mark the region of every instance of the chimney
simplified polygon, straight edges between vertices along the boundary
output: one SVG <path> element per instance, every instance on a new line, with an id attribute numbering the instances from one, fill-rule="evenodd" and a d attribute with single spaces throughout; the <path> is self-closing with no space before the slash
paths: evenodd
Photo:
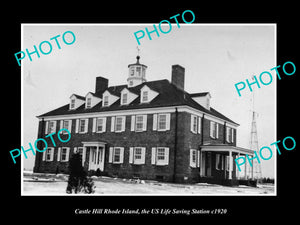
<path id="1" fill-rule="evenodd" d="M 185 72 L 185 68 L 179 65 L 172 65 L 172 74 L 171 83 L 175 85 L 178 88 L 182 90 L 184 90 L 184 86 Z"/>
<path id="2" fill-rule="evenodd" d="M 104 92 L 108 87 L 108 79 L 104 78 L 100 76 L 95 78 L 97 79 L 96 80 L 95 93 L 100 92 Z"/>

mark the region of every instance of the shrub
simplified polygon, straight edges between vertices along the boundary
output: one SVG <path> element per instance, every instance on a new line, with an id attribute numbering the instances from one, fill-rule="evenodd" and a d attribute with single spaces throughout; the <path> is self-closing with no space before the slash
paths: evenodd
<path id="1" fill-rule="evenodd" d="M 90 194 L 95 192 L 95 186 L 93 181 L 92 178 L 88 177 L 82 166 L 82 162 L 79 153 L 74 153 L 76 154 L 73 154 L 69 162 L 69 176 L 68 183 L 66 191 L 66 193 L 70 194 L 74 192 L 76 194 L 81 192 Z"/>

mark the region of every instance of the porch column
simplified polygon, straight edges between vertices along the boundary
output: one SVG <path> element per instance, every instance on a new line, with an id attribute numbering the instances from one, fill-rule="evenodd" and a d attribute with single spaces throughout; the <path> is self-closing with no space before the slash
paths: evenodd
<path id="1" fill-rule="evenodd" d="M 95 163 L 98 167 L 98 159 L 99 151 L 99 147 L 97 144 L 96 149 L 96 158 Z M 95 171 L 97 168 L 96 166 Z"/>
<path id="2" fill-rule="evenodd" d="M 232 151 L 229 151 L 229 179 L 232 179 L 232 168 L 233 164 L 232 166 L 232 159 L 233 161 L 232 156 Z"/>

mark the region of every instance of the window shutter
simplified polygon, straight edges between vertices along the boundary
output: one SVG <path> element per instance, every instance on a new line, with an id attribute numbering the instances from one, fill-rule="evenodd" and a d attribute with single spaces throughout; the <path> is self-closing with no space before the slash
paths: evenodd
<path id="1" fill-rule="evenodd" d="M 124 161 L 124 147 L 120 148 L 120 163 L 123 163 Z"/>
<path id="2" fill-rule="evenodd" d="M 49 121 L 46 121 L 45 124 L 45 134 L 48 134 L 48 129 Z"/>
<path id="3" fill-rule="evenodd" d="M 106 117 L 104 117 L 103 120 L 103 127 L 102 131 L 105 132 L 106 132 Z"/>
<path id="4" fill-rule="evenodd" d="M 60 129 L 64 128 L 63 127 L 63 120 L 60 120 Z M 59 133 L 62 134 L 62 131 Z"/>
<path id="5" fill-rule="evenodd" d="M 54 128 L 53 132 L 56 132 L 56 127 L 57 121 L 53 121 L 54 123 L 53 122 L 54 126 L 53 124 Z"/>
<path id="6" fill-rule="evenodd" d="M 235 129 L 231 128 L 231 141 L 233 144 L 234 140 L 234 130 Z"/>
<path id="7" fill-rule="evenodd" d="M 196 157 L 197 155 L 197 163 L 196 167 L 198 167 L 199 169 L 200 165 L 200 152 L 198 149 L 197 153 Z"/>
<path id="8" fill-rule="evenodd" d="M 69 161 L 69 159 L 70 147 L 65 148 L 67 149 L 66 152 L 66 161 Z"/>
<path id="9" fill-rule="evenodd" d="M 42 161 L 45 161 L 46 159 L 46 154 L 47 150 L 43 152 Z"/>
<path id="10" fill-rule="evenodd" d="M 134 131 L 135 129 L 135 117 L 133 114 L 131 117 L 131 131 Z"/>
<path id="11" fill-rule="evenodd" d="M 169 148 L 165 148 L 165 156 L 164 165 L 168 165 L 169 163 Z"/>
<path id="12" fill-rule="evenodd" d="M 69 120 L 68 129 L 71 134 L 72 124 L 72 120 Z"/>
<path id="13" fill-rule="evenodd" d="M 114 132 L 115 128 L 115 117 L 111 117 L 111 132 Z"/>
<path id="14" fill-rule="evenodd" d="M 76 119 L 76 122 L 75 133 L 78 133 L 79 131 L 79 119 Z"/>
<path id="15" fill-rule="evenodd" d="M 60 161 L 61 151 L 61 147 L 59 147 L 58 150 L 57 157 L 57 161 Z"/>
<path id="16" fill-rule="evenodd" d="M 113 147 L 110 147 L 109 150 L 109 163 L 112 163 L 113 155 Z"/>
<path id="17" fill-rule="evenodd" d="M 85 119 L 85 124 L 84 133 L 87 133 L 88 131 L 88 125 L 89 119 Z"/>
<path id="18" fill-rule="evenodd" d="M 210 122 L 210 137 L 214 137 L 214 135 L 213 132 L 214 134 L 214 129 L 213 128 L 214 124 L 211 120 Z"/>
<path id="19" fill-rule="evenodd" d="M 147 115 L 143 115 L 143 129 L 141 130 L 146 131 L 147 129 Z"/>
<path id="20" fill-rule="evenodd" d="M 130 147 L 129 150 L 129 163 L 132 164 L 133 162 L 133 147 Z"/>
<path id="21" fill-rule="evenodd" d="M 51 148 L 51 150 L 50 161 L 53 161 L 54 155 L 54 148 Z"/>
<path id="22" fill-rule="evenodd" d="M 86 147 L 83 147 L 82 158 L 82 166 L 84 166 L 86 155 Z"/>
<path id="23" fill-rule="evenodd" d="M 154 146 L 151 150 L 151 164 L 154 165 L 156 164 L 156 149 Z"/>
<path id="24" fill-rule="evenodd" d="M 166 130 L 170 130 L 170 124 L 171 114 L 169 113 L 167 114 L 166 115 Z"/>
<path id="25" fill-rule="evenodd" d="M 157 130 L 157 117 L 158 115 L 157 114 L 153 114 L 153 130 Z"/>
<path id="26" fill-rule="evenodd" d="M 219 124 L 217 123 L 215 123 L 216 127 L 215 126 L 216 132 L 216 137 L 218 140 L 219 136 Z"/>
<path id="27" fill-rule="evenodd" d="M 198 132 L 200 135 L 201 131 L 201 127 L 202 123 L 201 125 L 202 119 L 201 117 L 198 117 Z"/>
<path id="28" fill-rule="evenodd" d="M 122 125 L 121 130 L 122 132 L 125 131 L 126 117 L 127 116 L 123 116 L 122 119 Z"/>
<path id="29" fill-rule="evenodd" d="M 141 152 L 141 164 L 145 164 L 145 161 L 146 149 L 145 147 L 142 147 Z"/>
<path id="30" fill-rule="evenodd" d="M 194 133 L 193 126 L 193 120 L 194 122 L 193 118 L 194 120 L 194 116 L 192 113 L 191 115 L 190 119 L 191 117 L 190 124 L 190 130 L 193 134 Z"/>
<path id="31" fill-rule="evenodd" d="M 97 118 L 93 118 L 93 123 L 92 132 L 96 132 L 96 128 Z"/>

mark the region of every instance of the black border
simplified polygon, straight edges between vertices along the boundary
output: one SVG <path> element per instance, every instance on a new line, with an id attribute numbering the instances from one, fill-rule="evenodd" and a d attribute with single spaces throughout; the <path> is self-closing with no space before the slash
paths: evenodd
<path id="1" fill-rule="evenodd" d="M 226 208 L 228 212 L 224 215 L 215 215 L 220 218 L 226 218 L 231 217 L 236 218 L 232 222 L 260 221 L 259 216 L 269 219 L 288 215 L 290 219 L 297 214 L 296 207 L 292 204 L 297 194 L 297 166 L 298 154 L 296 149 L 289 151 L 283 150 L 281 156 L 277 155 L 277 196 L 186 196 L 182 197 L 166 196 L 155 197 L 151 196 L 103 196 L 84 197 L 52 196 L 20 196 L 20 160 L 15 166 L 10 159 L 9 151 L 20 146 L 21 132 L 21 82 L 20 69 L 14 57 L 14 53 L 20 51 L 21 23 L 153 23 L 158 23 L 162 20 L 188 9 L 193 11 L 196 16 L 195 23 L 277 23 L 277 65 L 281 65 L 287 61 L 292 61 L 297 67 L 296 46 L 297 30 L 296 15 L 293 9 L 298 7 L 288 3 L 269 5 L 265 6 L 252 2 L 231 5 L 227 3 L 221 6 L 216 2 L 210 6 L 199 3 L 196 7 L 184 6 L 179 3 L 174 2 L 168 5 L 140 2 L 136 4 L 129 2 L 123 6 L 117 4 L 111 8 L 103 3 L 81 3 L 73 2 L 66 6 L 59 3 L 43 7 L 36 5 L 15 8 L 6 13 L 7 29 L 5 36 L 4 53 L 5 71 L 2 75 L 4 83 L 10 88 L 3 90 L 2 97 L 4 102 L 2 110 L 6 119 L 4 154 L 2 159 L 5 159 L 4 177 L 5 197 L 7 194 L 4 215 L 11 219 L 13 215 L 18 215 L 24 219 L 30 215 L 32 220 L 37 220 L 33 223 L 42 221 L 35 218 L 42 216 L 44 220 L 50 222 L 49 213 L 55 218 L 68 218 L 83 219 L 105 215 L 75 215 L 74 211 L 77 207 L 82 209 L 103 208 L 141 208 L 172 208 L 184 209 L 201 208 L 205 209 Z M 296 140 L 297 129 L 292 129 L 296 126 L 297 116 L 296 73 L 292 76 L 283 76 L 282 80 L 277 80 L 278 99 L 277 104 L 277 140 L 281 140 L 287 136 L 292 136 Z M 213 217 L 200 215 L 200 218 Z M 105 217 L 117 217 L 115 215 Z"/>

